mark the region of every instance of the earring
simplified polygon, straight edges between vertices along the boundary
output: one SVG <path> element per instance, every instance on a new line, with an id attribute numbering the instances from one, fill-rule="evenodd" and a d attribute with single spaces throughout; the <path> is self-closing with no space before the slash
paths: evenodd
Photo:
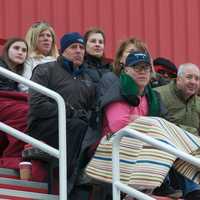
<path id="1" fill-rule="evenodd" d="M 125 67 L 125 72 L 128 73 L 130 71 L 126 68 Z"/>

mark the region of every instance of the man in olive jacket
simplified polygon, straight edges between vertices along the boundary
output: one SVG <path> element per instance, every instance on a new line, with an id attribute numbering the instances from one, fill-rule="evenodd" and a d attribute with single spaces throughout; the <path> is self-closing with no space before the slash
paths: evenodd
<path id="1" fill-rule="evenodd" d="M 178 75 L 176 81 L 173 81 L 167 85 L 159 87 L 155 89 L 160 93 L 163 102 L 169 113 L 168 120 L 174 123 L 180 127 L 196 135 L 199 135 L 200 117 L 200 99 L 197 95 L 199 85 L 199 81 L 200 73 L 199 68 L 195 65 L 191 63 L 187 63 L 180 66 L 178 71 Z"/>
<path id="2" fill-rule="evenodd" d="M 177 77 L 176 81 L 173 81 L 166 85 L 154 89 L 159 92 L 162 100 L 165 106 L 168 111 L 168 117 L 167 115 L 168 120 L 187 131 L 196 135 L 199 135 L 200 117 L 200 97 L 197 96 L 197 92 L 199 87 L 200 71 L 198 67 L 194 64 L 190 63 L 187 63 L 180 65 L 178 70 Z M 176 176 L 176 181 L 177 179 L 181 186 L 181 189 L 187 194 L 185 199 L 190 200 L 200 199 L 200 186 L 191 182 L 190 180 L 183 177 Z"/>

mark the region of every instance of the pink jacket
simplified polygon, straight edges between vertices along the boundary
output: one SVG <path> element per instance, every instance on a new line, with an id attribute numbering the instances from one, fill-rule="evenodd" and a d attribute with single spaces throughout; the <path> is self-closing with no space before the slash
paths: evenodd
<path id="1" fill-rule="evenodd" d="M 127 102 L 123 101 L 114 102 L 108 105 L 105 109 L 103 123 L 102 137 L 108 134 L 108 133 L 112 133 L 116 132 L 127 125 L 129 122 L 133 120 L 132 118 L 134 115 L 139 116 L 147 116 L 148 112 L 148 104 L 146 96 L 139 97 L 140 99 L 140 104 L 136 107 L 129 105 Z"/>

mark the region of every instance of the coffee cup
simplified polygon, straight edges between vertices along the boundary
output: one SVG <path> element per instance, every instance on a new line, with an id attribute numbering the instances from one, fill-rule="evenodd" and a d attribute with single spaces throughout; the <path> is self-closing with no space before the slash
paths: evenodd
<path id="1" fill-rule="evenodd" d="M 32 176 L 32 164 L 33 163 L 24 161 L 19 163 L 20 175 L 20 179 L 25 180 L 31 180 Z"/>

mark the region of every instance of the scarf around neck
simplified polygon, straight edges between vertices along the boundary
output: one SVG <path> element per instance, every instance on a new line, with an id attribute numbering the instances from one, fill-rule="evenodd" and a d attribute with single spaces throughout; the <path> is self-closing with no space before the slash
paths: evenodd
<path id="1" fill-rule="evenodd" d="M 83 75 L 84 69 L 83 65 L 82 65 L 77 68 L 76 69 L 73 65 L 73 62 L 72 62 L 67 59 L 63 57 L 62 57 L 61 61 L 63 64 L 64 69 L 74 77 L 77 77 L 81 75 L 82 73 Z"/>
<path id="2" fill-rule="evenodd" d="M 128 75 L 124 73 L 123 72 L 120 76 L 120 86 L 121 94 L 127 102 L 131 105 L 136 107 L 139 105 L 140 101 L 138 97 L 139 93 L 139 89 L 137 85 L 133 79 Z M 144 91 L 144 95 L 148 96 L 147 97 L 149 108 L 149 116 L 158 116 L 159 112 L 159 102 L 155 92 L 150 86 L 149 84 L 145 87 Z"/>

